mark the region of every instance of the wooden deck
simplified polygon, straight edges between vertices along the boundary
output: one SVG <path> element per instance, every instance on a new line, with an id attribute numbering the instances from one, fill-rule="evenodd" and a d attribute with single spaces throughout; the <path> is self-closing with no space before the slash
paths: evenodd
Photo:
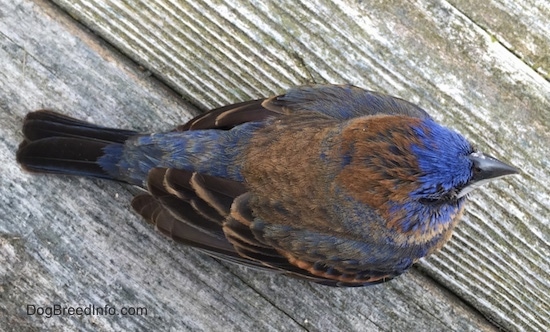
<path id="1" fill-rule="evenodd" d="M 0 163 L 0 331 L 84 330 L 105 331 L 410 331 L 548 331 L 550 318 L 550 53 L 550 2 L 543 0 L 491 0 L 405 1 L 297 0 L 265 1 L 227 0 L 94 0 L 0 0 Z M 393 94 L 417 103 L 442 122 L 462 132 L 484 151 L 521 168 L 522 174 L 495 182 L 471 195 L 469 207 L 451 242 L 438 254 L 421 261 L 412 271 L 387 284 L 359 289 L 333 289 L 225 264 L 167 240 L 138 218 L 128 205 L 135 188 L 107 181 L 32 175 L 22 172 L 15 161 L 22 119 L 29 110 L 49 108 L 101 124 L 147 130 L 167 130 L 208 108 L 282 92 L 288 87 L 313 82 L 349 83 Z M 28 305 L 39 307 L 115 308 L 118 315 L 27 315 Z M 122 307 L 145 308 L 147 315 L 119 315 Z"/>

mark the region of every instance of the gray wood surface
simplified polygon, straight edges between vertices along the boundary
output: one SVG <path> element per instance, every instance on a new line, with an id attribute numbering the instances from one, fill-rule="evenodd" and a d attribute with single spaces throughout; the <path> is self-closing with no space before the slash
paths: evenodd
<path id="1" fill-rule="evenodd" d="M 327 1 L 162 0 L 150 1 L 86 1 L 0 0 L 0 161 L 3 165 L 0 178 L 0 330 L 117 330 L 406 331 L 490 331 L 499 328 L 510 331 L 547 331 L 550 318 L 550 191 L 548 187 L 550 131 L 550 58 L 550 4 L 546 1 Z M 291 86 L 313 82 L 350 83 L 400 96 L 419 104 L 440 121 L 462 132 L 484 151 L 522 168 L 522 174 L 495 182 L 473 194 L 466 213 L 451 242 L 441 252 L 421 261 L 412 271 L 384 285 L 358 289 L 333 289 L 220 263 L 193 250 L 179 246 L 161 236 L 130 211 L 129 201 L 137 189 L 106 181 L 50 176 L 34 176 L 21 171 L 13 156 L 22 137 L 20 133 L 21 120 L 28 111 L 45 107 L 100 124 L 146 130 L 166 130 L 207 108 L 277 93 Z M 146 307 L 148 315 L 56 315 L 50 318 L 27 314 L 27 305 L 74 307 Z"/>

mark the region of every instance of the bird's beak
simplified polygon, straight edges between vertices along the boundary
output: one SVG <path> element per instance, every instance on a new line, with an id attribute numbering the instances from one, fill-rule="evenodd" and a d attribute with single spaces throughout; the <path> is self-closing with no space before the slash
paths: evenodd
<path id="1" fill-rule="evenodd" d="M 467 157 L 473 162 L 473 177 L 469 184 L 459 192 L 458 197 L 462 197 L 464 196 L 473 190 L 485 184 L 494 179 L 507 175 L 519 173 L 518 169 L 500 161 L 497 159 L 479 152 L 474 152 Z"/>

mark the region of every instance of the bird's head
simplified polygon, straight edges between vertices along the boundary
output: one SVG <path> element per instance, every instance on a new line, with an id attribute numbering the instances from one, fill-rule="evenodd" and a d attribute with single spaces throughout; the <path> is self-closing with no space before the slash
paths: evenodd
<path id="1" fill-rule="evenodd" d="M 424 207 L 437 209 L 444 205 L 456 205 L 473 189 L 493 179 L 518 172 L 515 168 L 478 151 L 462 135 L 428 118 L 422 119 L 403 116 L 374 116 L 350 120 L 342 130 L 342 144 L 338 150 L 341 157 L 340 167 L 344 166 L 336 180 L 337 187 L 344 189 L 355 199 L 379 210 L 388 215 L 400 215 L 396 210 L 407 210 L 403 213 L 411 216 Z"/>
<path id="2" fill-rule="evenodd" d="M 414 131 L 415 143 L 410 144 L 410 150 L 415 156 L 419 172 L 417 176 L 418 189 L 412 191 L 411 196 L 426 204 L 440 204 L 455 201 L 465 196 L 474 189 L 492 180 L 505 175 L 518 173 L 516 169 L 490 156 L 477 151 L 462 135 L 448 128 L 438 124 L 431 119 L 424 119 L 410 128 Z"/>

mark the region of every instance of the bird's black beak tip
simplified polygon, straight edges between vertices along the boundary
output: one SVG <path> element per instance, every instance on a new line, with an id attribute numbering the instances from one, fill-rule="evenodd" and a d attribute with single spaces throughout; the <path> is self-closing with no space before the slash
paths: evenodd
<path id="1" fill-rule="evenodd" d="M 472 177 L 467 186 L 466 186 L 458 193 L 458 197 L 463 197 L 473 190 L 489 182 L 494 179 L 507 175 L 518 174 L 520 170 L 497 159 L 479 152 L 473 152 L 468 157 L 472 163 Z"/>
<path id="2" fill-rule="evenodd" d="M 517 174 L 520 173 L 520 170 L 497 159 L 491 156 L 478 152 L 473 152 L 469 157 L 473 164 L 473 181 L 487 180 L 507 175 Z"/>

